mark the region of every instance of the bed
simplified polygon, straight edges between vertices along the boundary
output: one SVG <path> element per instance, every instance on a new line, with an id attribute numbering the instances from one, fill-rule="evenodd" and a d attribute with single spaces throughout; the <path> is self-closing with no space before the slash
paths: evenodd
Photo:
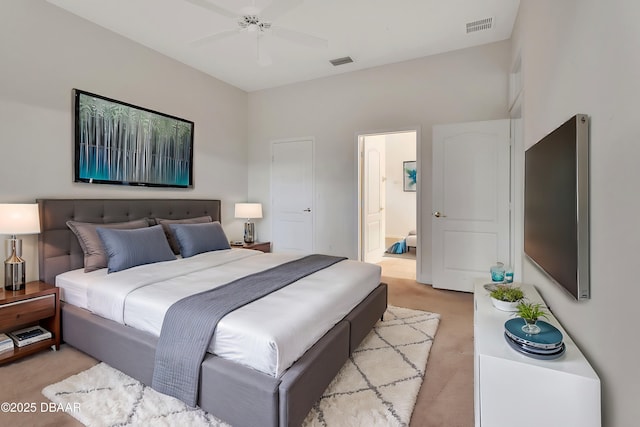
<path id="1" fill-rule="evenodd" d="M 362 297 L 358 297 L 341 318 L 298 356 L 286 356 L 296 360 L 291 365 L 265 362 L 265 369 L 244 362 L 208 353 L 201 365 L 199 384 L 198 406 L 235 426 L 295 426 L 302 422 L 313 405 L 355 348 L 385 311 L 387 303 L 386 284 L 377 283 Z M 118 199 L 40 199 L 39 203 L 42 228 L 39 238 L 39 264 L 40 280 L 54 284 L 57 277 L 73 276 L 84 265 L 84 255 L 76 237 L 66 224 L 68 220 L 92 223 L 115 223 L 145 218 L 164 218 L 172 220 L 210 216 L 213 221 L 220 220 L 220 200 L 156 199 L 140 200 Z M 158 339 L 151 329 L 159 326 L 131 327 L 95 314 L 77 301 L 83 297 L 82 280 L 78 280 L 79 288 L 63 288 L 62 317 L 62 339 L 70 345 L 116 368 L 148 385 L 152 382 L 155 352 Z M 233 249 L 219 252 L 221 256 L 246 258 L 254 264 L 269 263 L 285 255 L 273 254 L 262 257 L 254 251 Z M 325 273 L 332 282 L 346 273 L 331 266 Z M 335 266 L 348 267 L 347 260 Z M 145 302 L 144 291 L 137 301 Z M 105 276 L 99 270 L 94 276 Z M 230 267 L 233 262 L 225 261 Z M 210 351 L 219 352 L 212 347 Z"/>

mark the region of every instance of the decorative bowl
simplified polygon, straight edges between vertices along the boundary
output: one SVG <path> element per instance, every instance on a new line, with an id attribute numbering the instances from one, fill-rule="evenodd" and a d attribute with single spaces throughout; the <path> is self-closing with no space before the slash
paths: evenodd
<path id="1" fill-rule="evenodd" d="M 520 301 L 513 302 L 509 302 L 496 299 L 496 298 L 491 297 L 492 303 L 494 307 L 502 311 L 509 312 L 516 312 L 517 310 L 517 305 L 518 305 Z"/>

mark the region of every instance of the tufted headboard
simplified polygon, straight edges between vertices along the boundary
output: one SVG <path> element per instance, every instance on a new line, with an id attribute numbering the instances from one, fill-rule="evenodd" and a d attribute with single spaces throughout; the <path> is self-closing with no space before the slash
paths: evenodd
<path id="1" fill-rule="evenodd" d="M 41 227 L 38 246 L 39 252 L 39 279 L 47 283 L 55 284 L 55 278 L 58 274 L 83 267 L 84 255 L 76 237 L 65 223 L 70 220 L 97 223 L 123 222 L 146 217 L 151 219 L 155 218 L 174 219 L 190 218 L 208 215 L 215 221 L 221 221 L 221 200 L 187 199 L 38 199 Z"/>

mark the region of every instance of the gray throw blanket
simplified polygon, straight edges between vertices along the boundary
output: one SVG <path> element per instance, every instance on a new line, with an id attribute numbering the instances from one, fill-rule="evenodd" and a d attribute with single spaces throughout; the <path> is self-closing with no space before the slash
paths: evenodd
<path id="1" fill-rule="evenodd" d="M 347 258 L 314 254 L 269 269 L 240 278 L 216 288 L 181 299 L 170 307 L 165 316 L 156 350 L 152 387 L 159 392 L 178 398 L 193 407 L 197 404 L 200 368 L 219 320 L 227 314 L 239 308 L 313 273 L 328 267 Z"/>

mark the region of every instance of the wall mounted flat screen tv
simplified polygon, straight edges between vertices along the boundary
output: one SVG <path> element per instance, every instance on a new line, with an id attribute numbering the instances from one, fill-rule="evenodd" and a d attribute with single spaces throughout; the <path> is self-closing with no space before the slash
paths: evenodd
<path id="1" fill-rule="evenodd" d="M 524 250 L 527 257 L 558 284 L 578 300 L 590 298 L 589 235 L 589 119 L 587 115 L 577 114 L 525 151 L 524 238 Z"/>
<path id="2" fill-rule="evenodd" d="M 74 180 L 78 182 L 140 186 L 188 188 L 193 186 L 193 146 L 194 122 L 80 90 L 74 88 L 75 120 Z"/>

